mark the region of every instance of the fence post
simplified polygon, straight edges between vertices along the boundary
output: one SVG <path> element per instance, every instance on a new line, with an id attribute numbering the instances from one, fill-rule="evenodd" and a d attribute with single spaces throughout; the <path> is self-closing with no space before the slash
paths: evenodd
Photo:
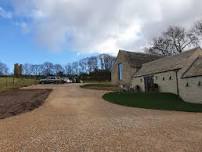
<path id="1" fill-rule="evenodd" d="M 6 76 L 6 88 L 8 88 L 8 76 Z"/>
<path id="2" fill-rule="evenodd" d="M 13 75 L 13 87 L 14 89 L 15 85 L 14 82 L 15 84 L 15 79 Z"/>

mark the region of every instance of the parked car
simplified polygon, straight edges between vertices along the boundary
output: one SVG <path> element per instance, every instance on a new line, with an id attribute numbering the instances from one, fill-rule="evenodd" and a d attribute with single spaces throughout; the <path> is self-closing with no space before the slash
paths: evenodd
<path id="1" fill-rule="evenodd" d="M 72 79 L 72 82 L 75 83 L 80 83 L 80 79 L 77 77 L 76 77 Z"/>
<path id="2" fill-rule="evenodd" d="M 71 82 L 73 81 L 68 78 L 63 78 L 64 82 L 67 83 L 73 83 Z"/>
<path id="3" fill-rule="evenodd" d="M 63 84 L 66 82 L 64 80 L 59 77 L 54 76 L 50 76 L 44 79 L 40 79 L 40 82 L 38 83 L 43 84 Z"/>

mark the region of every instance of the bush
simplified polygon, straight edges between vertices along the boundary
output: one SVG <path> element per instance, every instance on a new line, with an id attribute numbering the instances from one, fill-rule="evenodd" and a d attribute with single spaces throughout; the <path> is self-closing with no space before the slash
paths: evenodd
<path id="1" fill-rule="evenodd" d="M 91 72 L 88 74 L 85 73 L 81 74 L 80 75 L 80 79 L 84 81 L 101 81 L 99 82 L 106 81 L 111 81 L 111 72 L 108 70 L 96 70 L 92 72 Z"/>

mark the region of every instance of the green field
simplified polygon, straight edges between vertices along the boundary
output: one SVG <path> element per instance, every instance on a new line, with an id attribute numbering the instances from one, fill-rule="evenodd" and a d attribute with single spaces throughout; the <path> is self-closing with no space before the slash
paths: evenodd
<path id="1" fill-rule="evenodd" d="M 19 78 L 5 77 L 1 77 L 0 80 L 0 91 L 2 91 L 15 88 L 19 88 L 27 86 L 34 84 L 36 84 L 39 82 L 35 79 L 31 78 Z"/>
<path id="2" fill-rule="evenodd" d="M 202 104 L 195 104 L 184 102 L 181 98 L 176 95 L 168 93 L 130 93 L 116 92 L 112 92 L 104 95 L 103 98 L 108 101 L 117 104 L 132 107 L 142 108 L 149 109 L 168 110 L 178 111 L 195 112 L 202 112 Z"/>

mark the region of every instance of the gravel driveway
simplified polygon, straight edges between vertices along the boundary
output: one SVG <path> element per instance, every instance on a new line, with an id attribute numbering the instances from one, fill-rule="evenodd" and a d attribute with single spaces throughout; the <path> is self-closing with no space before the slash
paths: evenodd
<path id="1" fill-rule="evenodd" d="M 28 152 L 54 151 L 58 152 L 63 151 L 79 152 L 83 151 L 88 152 L 113 151 L 117 152 L 122 151 L 129 151 L 133 152 L 137 151 L 148 152 L 168 152 L 166 151 L 174 152 L 178 151 L 195 152 L 202 152 L 202 113 L 192 113 L 150 110 L 132 108 L 124 107 L 106 102 L 101 97 L 105 91 L 86 90 L 81 88 L 77 85 L 72 84 L 70 85 L 51 85 L 43 86 L 39 85 L 31 88 L 52 88 L 53 91 L 48 98 L 45 104 L 39 108 L 31 112 L 8 118 L 0 121 L 0 151 L 17 152 L 17 151 Z"/>

